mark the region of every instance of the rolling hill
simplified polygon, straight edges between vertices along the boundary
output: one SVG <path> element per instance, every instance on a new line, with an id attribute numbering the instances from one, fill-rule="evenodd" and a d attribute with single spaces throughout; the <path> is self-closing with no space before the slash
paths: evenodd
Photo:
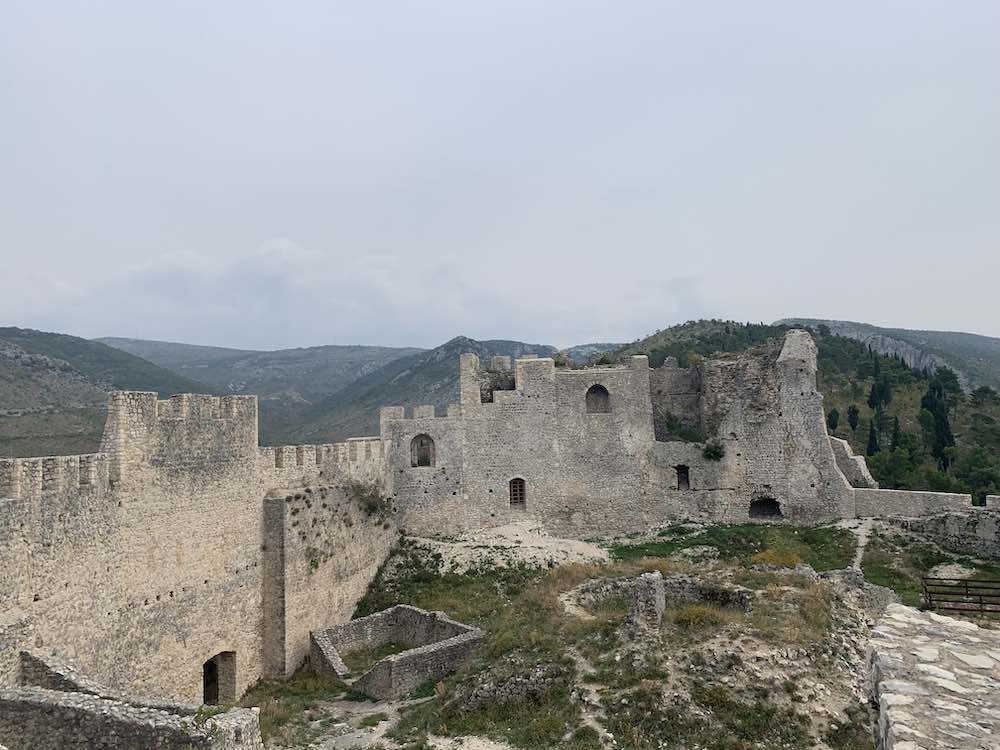
<path id="1" fill-rule="evenodd" d="M 166 396 L 182 392 L 212 392 L 210 387 L 135 356 L 103 344 L 72 336 L 29 329 L 0 328 L 0 456 L 21 456 L 82 453 L 97 450 L 104 423 L 107 391 L 112 389 L 155 390 Z"/>
<path id="2" fill-rule="evenodd" d="M 419 353 L 421 349 L 366 346 L 322 346 L 266 351 L 244 350 L 135 339 L 103 338 L 101 342 L 149 360 L 180 375 L 205 383 L 220 393 L 257 394 L 259 401 L 262 443 L 277 444 L 312 416 L 316 407 L 333 394 L 359 378 L 372 373 L 398 359 Z"/>
<path id="3" fill-rule="evenodd" d="M 947 366 L 955 371 L 966 392 L 982 384 L 1000 390 L 1000 338 L 996 338 L 960 332 L 934 331 L 879 327 L 867 324 L 848 321 L 801 318 L 782 319 L 776 324 L 807 325 L 815 329 L 824 324 L 834 335 L 855 339 L 879 354 L 899 357 L 909 366 L 932 371 L 941 366 Z"/>

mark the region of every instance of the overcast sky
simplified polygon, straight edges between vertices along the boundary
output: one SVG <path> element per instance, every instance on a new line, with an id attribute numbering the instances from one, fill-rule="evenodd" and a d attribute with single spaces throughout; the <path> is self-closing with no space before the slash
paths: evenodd
<path id="1" fill-rule="evenodd" d="M 603 2 L 536 0 L 493 2 L 10 2 L 0 6 L 0 325 L 258 348 L 337 343 L 434 346 L 458 334 L 556 344 L 629 340 L 698 316 L 767 321 L 786 316 L 830 317 L 915 328 L 953 329 L 1000 336 L 1000 1 L 977 2 Z"/>

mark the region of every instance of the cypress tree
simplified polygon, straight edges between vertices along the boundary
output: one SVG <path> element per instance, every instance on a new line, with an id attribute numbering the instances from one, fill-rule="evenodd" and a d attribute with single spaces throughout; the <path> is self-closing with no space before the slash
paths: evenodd
<path id="1" fill-rule="evenodd" d="M 859 424 L 859 410 L 857 406 L 853 404 L 848 406 L 847 415 L 848 423 L 853 433 L 855 432 Z"/>
<path id="2" fill-rule="evenodd" d="M 867 456 L 872 456 L 879 452 L 879 442 L 874 420 L 870 421 L 870 427 L 866 452 Z"/>

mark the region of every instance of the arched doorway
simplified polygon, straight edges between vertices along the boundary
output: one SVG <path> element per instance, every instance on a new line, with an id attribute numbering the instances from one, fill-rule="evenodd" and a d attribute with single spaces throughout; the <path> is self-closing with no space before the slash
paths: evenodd
<path id="1" fill-rule="evenodd" d="M 610 395 L 607 389 L 603 385 L 595 384 L 590 387 L 586 393 L 586 413 L 611 413 L 610 399 Z"/>
<path id="2" fill-rule="evenodd" d="M 430 467 L 435 465 L 435 447 L 433 439 L 428 434 L 421 434 L 414 437 L 411 442 L 411 467 Z"/>

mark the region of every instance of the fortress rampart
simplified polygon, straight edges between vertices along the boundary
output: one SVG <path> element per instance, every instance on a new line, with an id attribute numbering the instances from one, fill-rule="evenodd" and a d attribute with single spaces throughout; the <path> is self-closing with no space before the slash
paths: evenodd
<path id="1" fill-rule="evenodd" d="M 459 361 L 459 400 L 438 414 L 433 406 L 387 407 L 380 411 L 380 435 L 330 444 L 259 447 L 256 398 L 184 395 L 161 401 L 154 392 L 113 392 L 100 452 L 92 455 L 0 460 L 0 685 L 15 686 L 21 678 L 17 655 L 23 650 L 58 660 L 115 689 L 189 703 L 204 700 L 210 672 L 220 701 L 233 700 L 261 676 L 288 676 L 308 654 L 309 631 L 346 621 L 388 552 L 400 527 L 417 534 L 454 534 L 529 518 L 556 534 L 580 537 L 639 531 L 684 518 L 716 522 L 768 521 L 805 524 L 870 515 L 924 516 L 969 507 L 969 496 L 879 490 L 861 459 L 828 437 L 816 377 L 816 348 L 807 332 L 793 331 L 771 348 L 680 368 L 670 361 L 653 370 L 644 356 L 632 357 L 625 366 L 567 370 L 547 358 L 495 358 L 484 366 L 470 353 Z M 359 502 L 359 488 L 376 488 L 391 500 L 385 507 L 371 494 Z"/>

